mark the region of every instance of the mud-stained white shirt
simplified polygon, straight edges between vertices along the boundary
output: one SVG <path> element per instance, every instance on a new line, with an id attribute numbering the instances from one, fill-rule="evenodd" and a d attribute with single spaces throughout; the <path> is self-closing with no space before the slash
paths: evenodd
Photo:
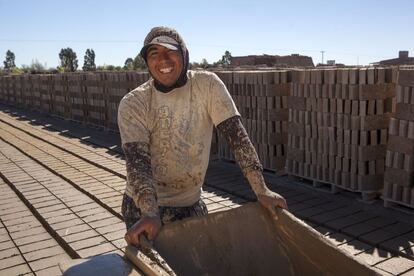
<path id="1" fill-rule="evenodd" d="M 160 92 L 155 87 L 152 79 L 125 95 L 120 104 L 118 114 L 118 123 L 123 144 L 134 143 L 148 144 L 151 161 L 153 184 L 158 197 L 158 206 L 169 206 L 180 207 L 193 205 L 200 198 L 201 190 L 208 164 L 213 128 L 225 120 L 236 115 L 240 115 L 227 89 L 221 80 L 213 73 L 202 71 L 188 71 L 188 80 L 185 86 L 173 90 L 167 93 Z M 126 193 L 134 199 L 138 198 L 134 184 L 128 178 L 127 182 Z"/>

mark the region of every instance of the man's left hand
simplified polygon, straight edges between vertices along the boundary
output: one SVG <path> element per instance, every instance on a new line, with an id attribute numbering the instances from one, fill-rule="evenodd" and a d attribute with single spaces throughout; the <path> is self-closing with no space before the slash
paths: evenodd
<path id="1" fill-rule="evenodd" d="M 264 193 L 257 196 L 258 200 L 262 206 L 269 210 L 272 215 L 275 219 L 279 219 L 278 218 L 276 210 L 277 207 L 285 209 L 288 209 L 288 207 L 285 199 L 280 195 L 279 194 L 267 189 Z"/>

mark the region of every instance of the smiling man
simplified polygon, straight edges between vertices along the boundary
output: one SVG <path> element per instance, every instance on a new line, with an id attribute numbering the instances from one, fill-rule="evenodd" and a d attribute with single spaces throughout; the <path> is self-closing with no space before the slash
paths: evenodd
<path id="1" fill-rule="evenodd" d="M 188 217 L 208 214 L 206 206 L 200 197 L 205 174 L 208 166 L 213 127 L 216 126 L 226 139 L 233 150 L 235 158 L 256 195 L 260 203 L 275 215 L 275 207 L 288 208 L 283 197 L 267 189 L 262 173 L 262 167 L 255 150 L 241 122 L 240 115 L 231 97 L 224 84 L 214 73 L 188 70 L 189 64 L 189 54 L 183 39 L 174 29 L 163 27 L 154 27 L 145 39 L 140 53 L 146 62 L 151 79 L 126 95 L 121 101 L 118 112 L 118 123 L 126 160 L 127 184 L 122 206 L 122 212 L 128 230 L 124 238 L 130 244 L 139 245 L 139 235 L 144 234 L 151 240 L 155 238 L 163 224 Z"/>

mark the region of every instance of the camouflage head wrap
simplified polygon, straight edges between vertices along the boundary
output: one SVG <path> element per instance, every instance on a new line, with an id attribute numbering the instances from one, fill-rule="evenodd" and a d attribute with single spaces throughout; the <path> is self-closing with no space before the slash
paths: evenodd
<path id="1" fill-rule="evenodd" d="M 167 87 L 163 85 L 157 80 L 154 77 L 154 82 L 157 89 L 163 92 L 168 92 L 174 89 L 185 85 L 187 81 L 187 71 L 189 67 L 189 54 L 185 42 L 176 30 L 168 27 L 153 27 L 144 40 L 144 44 L 140 52 L 140 54 L 147 63 L 147 51 L 150 46 L 156 44 L 172 49 L 177 49 L 181 54 L 183 63 L 183 67 L 179 77 L 175 84 L 171 87 Z"/>

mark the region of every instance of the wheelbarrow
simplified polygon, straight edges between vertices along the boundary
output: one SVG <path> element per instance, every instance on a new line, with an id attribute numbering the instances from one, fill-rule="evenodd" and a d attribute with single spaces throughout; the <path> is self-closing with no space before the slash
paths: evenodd
<path id="1" fill-rule="evenodd" d="M 337 247 L 312 228 L 285 210 L 278 210 L 278 220 L 274 220 L 268 212 L 257 203 L 250 203 L 241 207 L 227 211 L 210 214 L 206 216 L 191 218 L 165 225 L 156 239 L 149 253 L 131 246 L 125 247 L 125 257 L 115 254 L 111 254 L 93 257 L 89 259 L 60 265 L 65 275 L 92 275 L 87 273 L 88 265 L 94 267 L 96 275 L 256 275 L 381 275 L 378 271 L 359 261 L 351 255 Z"/>

